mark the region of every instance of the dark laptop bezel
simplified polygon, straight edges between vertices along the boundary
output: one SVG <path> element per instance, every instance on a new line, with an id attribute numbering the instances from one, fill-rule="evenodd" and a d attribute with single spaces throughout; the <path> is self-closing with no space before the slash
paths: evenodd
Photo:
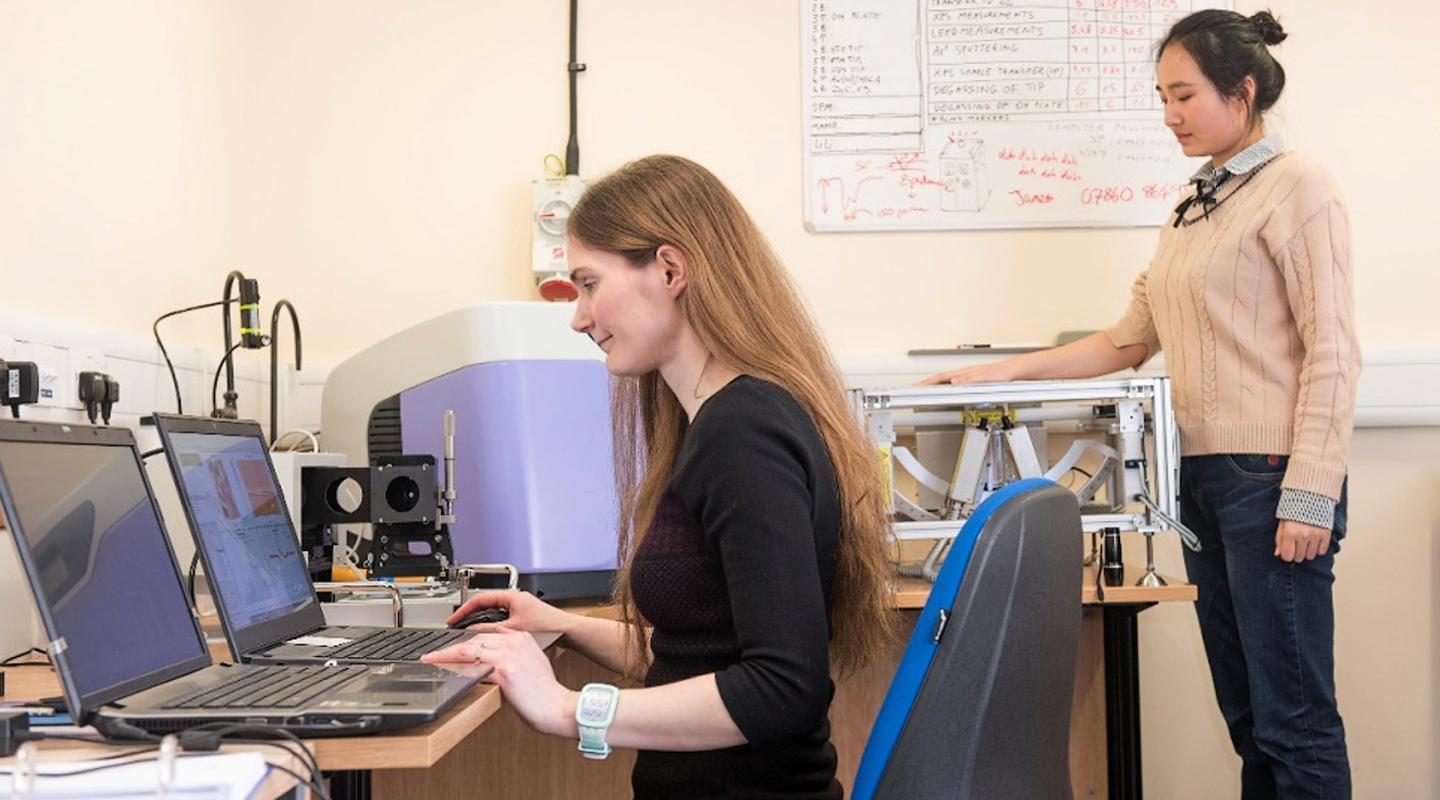
<path id="1" fill-rule="evenodd" d="M 153 417 L 188 525 L 207 576 L 214 575 L 210 558 L 183 486 L 184 478 L 182 468 L 175 457 L 170 433 L 185 433 L 254 437 L 261 445 L 267 469 L 276 486 L 280 485 L 265 443 L 261 426 L 253 420 L 230 420 L 177 415 L 156 412 Z M 234 659 L 246 661 L 249 655 L 325 627 L 324 613 L 312 583 L 307 580 L 310 598 L 308 603 L 281 616 L 240 630 L 231 625 L 222 625 Z M 211 595 L 223 620 L 233 619 L 224 604 L 224 594 L 212 582 Z M 293 535 L 298 535 L 282 490 L 276 497 Z"/>
<path id="2" fill-rule="evenodd" d="M 128 429 L 18 420 L 0 420 L 0 441 L 65 445 L 119 447 L 127 448 L 143 481 L 147 498 L 158 525 L 182 595 L 185 587 L 178 580 L 182 572 L 132 432 Z M 199 618 L 192 605 L 190 612 L 198 653 L 194 656 L 165 668 L 82 695 L 75 680 L 70 660 L 63 643 L 52 640 L 47 648 L 60 681 L 68 709 L 73 718 L 84 724 L 91 712 L 111 702 L 212 665 L 212 659 Z M 48 639 L 58 628 L 43 587 L 38 581 L 38 572 L 24 539 L 23 526 L 4 474 L 4 464 L 0 461 L 0 502 L 37 609 L 42 618 Z"/>

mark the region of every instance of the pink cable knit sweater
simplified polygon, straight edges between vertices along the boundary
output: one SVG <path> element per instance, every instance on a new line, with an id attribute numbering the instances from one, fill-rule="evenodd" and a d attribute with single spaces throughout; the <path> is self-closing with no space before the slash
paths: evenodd
<path id="1" fill-rule="evenodd" d="M 1361 355 L 1354 325 L 1350 237 L 1346 206 L 1332 177 L 1315 159 L 1284 151 L 1252 175 L 1233 176 L 1218 192 L 1219 202 L 1208 219 L 1179 227 L 1164 226 L 1151 266 L 1132 285 L 1133 300 L 1123 318 L 1106 332 L 1117 347 L 1143 342 L 1153 354 L 1163 348 L 1172 383 L 1182 454 L 1255 453 L 1292 456 L 1282 486 L 1338 499 L 1346 473 Z"/>

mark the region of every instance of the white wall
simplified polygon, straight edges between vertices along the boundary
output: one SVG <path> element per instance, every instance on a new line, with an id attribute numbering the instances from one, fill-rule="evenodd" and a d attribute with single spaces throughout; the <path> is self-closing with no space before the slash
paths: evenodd
<path id="1" fill-rule="evenodd" d="M 1354 433 L 1349 490 L 1349 530 L 1335 563 L 1337 693 L 1350 747 L 1355 797 L 1419 800 L 1440 796 L 1440 779 L 1435 760 L 1440 704 L 1435 678 L 1440 662 L 1440 637 L 1436 623 L 1436 579 L 1440 569 L 1440 428 L 1360 428 Z M 1165 604 L 1144 611 L 1140 618 L 1143 753 L 1146 796 L 1164 798 L 1239 797 L 1239 769 L 1210 687 L 1209 676 L 1192 609 Z M 1157 563 L 1163 573 L 1184 575 L 1179 546 L 1172 539 L 1157 543 Z"/>
<path id="2" fill-rule="evenodd" d="M 284 296 L 300 308 L 308 357 L 332 363 L 403 327 L 474 301 L 530 298 L 528 196 L 545 154 L 563 152 L 566 129 L 566 4 L 558 0 L 367 0 L 122 0 L 110 2 L 0 0 L 0 305 L 6 311 L 89 325 L 143 338 L 160 312 L 218 298 L 225 274 L 237 266 L 261 281 L 265 307 Z M 583 174 L 595 175 L 635 157 L 658 151 L 681 153 L 710 166 L 740 195 L 790 266 L 837 353 L 886 354 L 965 341 L 1048 340 L 1061 330 L 1101 327 L 1116 318 L 1154 242 L 1155 229 L 811 235 L 802 230 L 799 4 L 761 0 L 585 0 L 581 4 L 580 134 Z M 1339 0 L 1278 0 L 1271 4 L 1293 36 L 1278 50 L 1291 82 L 1273 123 L 1333 168 L 1348 193 L 1354 221 L 1358 322 L 1366 346 L 1440 346 L 1431 308 L 1440 291 L 1440 249 L 1426 192 L 1440 184 L 1440 161 L 1431 154 L 1440 116 L 1432 80 L 1440 10 L 1425 0 L 1397 0 L 1381 9 Z M 1429 798 L 1440 794 L 1434 771 L 1437 645 L 1431 613 L 1436 576 L 1435 435 L 1431 430 L 1365 430 L 1356 436 L 1351 537 L 1339 567 L 1341 689 L 1361 797 Z M 1143 616 L 1147 777 L 1155 797 L 1233 796 L 1233 761 L 1218 731 L 1192 623 L 1180 609 L 1154 609 Z M 219 346 L 218 320 L 206 313 L 168 323 L 176 342 L 212 350 Z"/>
<path id="3" fill-rule="evenodd" d="M 530 299 L 528 196 L 545 154 L 563 152 L 566 133 L 566 4 L 558 0 L 299 2 L 0 0 L 0 109 L 9 123 L 0 129 L 0 255 L 8 304 L 142 333 L 162 311 L 218 297 L 225 274 L 237 266 L 260 280 L 266 306 L 284 296 L 300 308 L 310 353 L 332 362 L 400 328 L 479 299 Z M 587 0 L 581 4 L 580 136 L 583 174 L 593 175 L 657 150 L 686 154 L 713 168 L 742 197 L 788 263 L 838 352 L 878 352 L 975 340 L 1048 340 L 1061 330 L 1103 327 L 1122 310 L 1131 278 L 1148 260 L 1154 229 L 811 234 L 802 229 L 798 3 Z M 1293 35 L 1279 50 L 1291 80 L 1274 120 L 1295 145 L 1323 157 L 1339 176 L 1354 209 L 1359 327 L 1368 345 L 1433 344 L 1427 302 L 1440 291 L 1436 238 L 1424 235 L 1430 213 L 1420 194 L 1440 182 L 1440 162 L 1429 154 L 1440 113 L 1425 77 L 1435 61 L 1426 33 L 1440 24 L 1440 9 L 1422 0 L 1388 4 L 1383 15 L 1337 0 L 1271 2 Z"/>
<path id="4" fill-rule="evenodd" d="M 234 59 L 221 50 L 215 6 L 189 3 L 35 3 L 0 1 L 0 265 L 4 310 L 143 332 L 160 312 L 217 298 L 233 259 L 234 179 L 244 158 L 242 130 L 233 124 L 234 92 L 226 75 Z M 168 324 L 184 334 L 195 319 L 180 319 Z"/>

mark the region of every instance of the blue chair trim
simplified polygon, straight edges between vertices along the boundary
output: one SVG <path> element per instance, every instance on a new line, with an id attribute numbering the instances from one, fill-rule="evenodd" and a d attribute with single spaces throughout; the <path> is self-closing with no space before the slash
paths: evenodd
<path id="1" fill-rule="evenodd" d="M 868 740 L 856 777 L 851 796 L 852 800 L 868 800 L 873 796 L 923 683 L 938 645 L 933 636 L 941 608 L 950 613 L 978 538 L 991 516 L 1010 499 L 1034 489 L 1055 485 L 1053 481 L 1042 478 L 1030 478 L 1014 482 L 998 490 L 983 501 L 957 534 L 922 610 Z"/>

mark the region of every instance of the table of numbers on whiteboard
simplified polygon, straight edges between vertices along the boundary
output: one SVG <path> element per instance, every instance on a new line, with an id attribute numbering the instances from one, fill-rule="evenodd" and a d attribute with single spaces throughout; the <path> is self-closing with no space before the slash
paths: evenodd
<path id="1" fill-rule="evenodd" d="M 1175 21 L 1200 8 L 1229 7 L 1229 3 L 1193 0 L 805 0 L 801 8 L 806 224 L 814 231 L 1125 225 L 1160 225 L 1177 201 L 1199 162 L 1186 158 L 1164 125 L 1155 85 L 1156 44 Z"/>

